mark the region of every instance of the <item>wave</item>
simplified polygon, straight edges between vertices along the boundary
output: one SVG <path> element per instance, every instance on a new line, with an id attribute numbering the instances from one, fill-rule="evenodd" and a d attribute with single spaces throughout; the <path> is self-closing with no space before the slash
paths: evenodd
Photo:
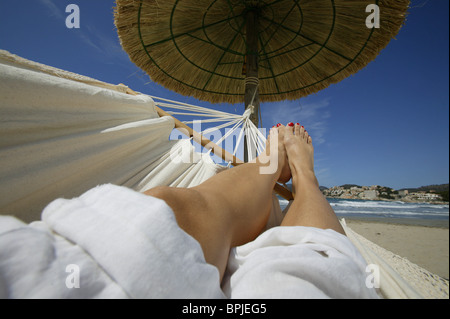
<path id="1" fill-rule="evenodd" d="M 430 219 L 445 219 L 449 218 L 449 205 L 438 205 L 427 203 L 407 203 L 399 201 L 378 201 L 356 200 L 334 199 L 327 199 L 337 215 L 350 215 L 355 216 L 357 215 L 371 217 L 411 218 Z M 280 198 L 280 205 L 283 210 L 288 205 L 289 201 Z"/>
<path id="2" fill-rule="evenodd" d="M 426 208 L 437 209 L 449 209 L 449 205 L 437 205 L 426 203 L 413 203 L 397 202 L 399 201 L 394 202 L 372 201 L 341 201 L 337 202 L 330 202 L 331 207 L 367 207 L 379 209 L 381 208 L 388 209 L 422 209 Z"/>
<path id="3" fill-rule="evenodd" d="M 340 210 L 335 212 L 338 215 L 342 214 L 343 215 L 369 215 L 373 216 L 394 217 L 414 217 L 418 218 L 443 217 L 448 217 L 448 214 L 436 213 L 429 213 L 425 214 L 421 212 L 402 211 L 388 212 L 379 212 L 359 210 Z"/>
<path id="4" fill-rule="evenodd" d="M 368 201 L 363 201 L 359 202 L 353 201 L 343 201 L 341 202 L 332 202 L 329 204 L 333 207 L 363 207 L 384 208 L 401 208 L 403 209 L 421 207 L 418 205 L 404 205 L 394 204 L 390 202 Z"/>

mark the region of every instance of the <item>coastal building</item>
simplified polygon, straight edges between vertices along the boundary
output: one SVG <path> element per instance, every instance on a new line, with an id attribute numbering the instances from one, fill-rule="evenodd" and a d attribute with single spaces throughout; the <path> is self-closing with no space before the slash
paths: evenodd
<path id="1" fill-rule="evenodd" d="M 371 189 L 373 190 L 366 190 L 363 192 L 364 196 L 365 199 L 374 200 L 378 198 L 378 191 Z"/>
<path id="2" fill-rule="evenodd" d="M 413 199 L 424 201 L 438 201 L 442 200 L 442 196 L 438 194 L 434 193 L 418 192 L 416 193 L 412 193 L 407 196 L 410 197 Z"/>
<path id="3" fill-rule="evenodd" d="M 407 190 L 399 190 L 398 193 L 400 197 L 403 197 L 408 195 L 409 193 L 409 191 Z"/>

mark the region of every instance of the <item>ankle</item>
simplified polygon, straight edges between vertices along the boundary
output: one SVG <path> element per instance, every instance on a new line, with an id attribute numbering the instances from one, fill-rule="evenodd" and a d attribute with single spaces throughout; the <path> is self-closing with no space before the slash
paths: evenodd
<path id="1" fill-rule="evenodd" d="M 279 179 L 280 176 L 282 171 L 282 167 L 280 167 L 278 159 L 268 156 L 261 157 L 256 158 L 255 164 L 258 168 L 259 172 L 259 174 L 270 176 L 275 182 Z"/>
<path id="2" fill-rule="evenodd" d="M 319 184 L 317 179 L 313 170 L 300 170 L 292 169 L 291 167 L 292 175 L 292 182 L 294 187 L 298 190 L 303 189 L 314 188 L 318 188 Z"/>

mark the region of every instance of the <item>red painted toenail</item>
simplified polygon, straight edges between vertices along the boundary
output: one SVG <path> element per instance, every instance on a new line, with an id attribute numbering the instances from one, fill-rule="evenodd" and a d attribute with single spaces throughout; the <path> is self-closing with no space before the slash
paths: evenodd
<path id="1" fill-rule="evenodd" d="M 293 125 L 294 127 L 294 123 L 290 122 L 289 124 L 288 122 L 288 126 L 292 127 Z"/>
<path id="2" fill-rule="evenodd" d="M 295 124 L 298 126 L 300 126 L 300 124 L 298 123 Z"/>
<path id="3" fill-rule="evenodd" d="M 282 125 L 279 123 L 275 126 L 280 127 Z"/>

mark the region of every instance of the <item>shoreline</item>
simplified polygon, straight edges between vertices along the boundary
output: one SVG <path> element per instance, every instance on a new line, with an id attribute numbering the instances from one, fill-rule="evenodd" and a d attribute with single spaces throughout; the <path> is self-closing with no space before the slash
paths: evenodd
<path id="1" fill-rule="evenodd" d="M 362 216 L 355 217 L 351 217 L 339 214 L 336 214 L 339 219 L 344 219 L 348 222 L 365 222 L 369 223 L 392 224 L 408 226 L 415 226 L 436 228 L 449 229 L 449 219 L 434 219 L 412 218 L 404 218 L 382 217 L 360 217 Z"/>
<path id="2" fill-rule="evenodd" d="M 330 199 L 352 200 L 361 201 L 371 201 L 392 202 L 400 202 L 406 204 L 419 204 L 440 205 L 449 205 L 450 202 L 440 201 L 416 201 L 410 200 L 392 199 L 377 198 L 375 199 L 365 199 L 349 197 L 349 198 L 343 197 L 345 198 L 339 197 L 335 197 L 325 196 L 327 200 Z"/>
<path id="3" fill-rule="evenodd" d="M 348 227 L 362 236 L 383 248 L 396 254 L 445 279 L 449 279 L 449 220 L 410 219 L 396 218 L 354 218 L 338 216 L 339 219 L 344 218 Z"/>

